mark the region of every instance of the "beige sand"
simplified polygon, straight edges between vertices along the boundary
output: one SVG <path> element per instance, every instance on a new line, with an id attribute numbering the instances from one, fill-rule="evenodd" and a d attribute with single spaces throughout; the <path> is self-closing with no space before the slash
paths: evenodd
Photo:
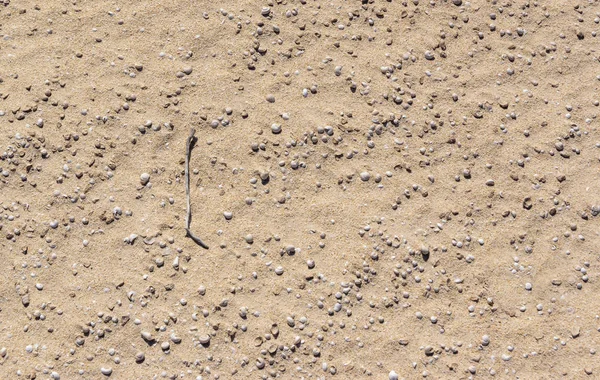
<path id="1" fill-rule="evenodd" d="M 599 47 L 598 2 L 472 1 L 228 1 L 4 1 L 0 3 L 0 298 L 0 379 L 176 379 L 314 379 L 463 378 L 575 379 L 598 377 L 600 220 Z M 191 155 L 192 230 L 210 246 L 206 251 L 184 235 L 186 204 L 184 180 L 185 144 L 192 126 L 198 139 Z M 145 187 L 140 181 L 142 173 L 151 175 Z"/>

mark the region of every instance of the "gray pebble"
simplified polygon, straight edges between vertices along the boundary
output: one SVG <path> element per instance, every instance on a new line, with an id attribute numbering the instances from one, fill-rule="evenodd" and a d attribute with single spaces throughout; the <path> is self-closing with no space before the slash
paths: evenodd
<path id="1" fill-rule="evenodd" d="M 233 213 L 228 211 L 225 211 L 223 214 L 226 220 L 231 220 L 233 216 Z"/>
<path id="2" fill-rule="evenodd" d="M 389 380 L 398 380 L 399 378 L 398 374 L 394 371 L 393 370 L 389 372 Z"/>
<path id="3" fill-rule="evenodd" d="M 202 335 L 198 338 L 198 339 L 201 344 L 204 345 L 208 344 L 210 341 L 211 340 L 210 335 L 206 334 Z"/>
<path id="4" fill-rule="evenodd" d="M 112 368 L 106 368 L 102 367 L 100 370 L 102 374 L 106 376 L 110 376 L 112 373 Z"/>
<path id="5" fill-rule="evenodd" d="M 268 94 L 265 99 L 266 99 L 266 101 L 270 103 L 274 103 L 275 102 L 275 98 L 274 95 L 270 94 Z"/>
<path id="6" fill-rule="evenodd" d="M 135 354 L 135 361 L 139 363 L 143 362 L 145 359 L 145 354 L 143 352 L 139 351 Z"/>
<path id="7" fill-rule="evenodd" d="M 172 333 L 170 336 L 171 341 L 175 343 L 176 344 L 180 344 L 182 340 L 180 336 L 175 335 L 175 333 Z"/>
<path id="8" fill-rule="evenodd" d="M 490 341 L 490 337 L 487 335 L 483 335 L 482 340 L 482 345 L 485 346 L 489 345 Z"/>
<path id="9" fill-rule="evenodd" d="M 279 266 L 275 269 L 275 273 L 278 275 L 282 275 L 284 272 L 284 271 L 283 267 Z"/>
<path id="10" fill-rule="evenodd" d="M 361 172 L 360 175 L 361 180 L 365 182 L 370 180 L 371 176 L 370 173 L 366 172 Z"/>
<path id="11" fill-rule="evenodd" d="M 271 130 L 273 134 L 277 134 L 281 133 L 282 129 L 281 125 L 275 123 L 271 125 Z"/>
<path id="12" fill-rule="evenodd" d="M 141 334 L 142 338 L 147 342 L 151 342 L 155 340 L 154 339 L 150 332 L 144 331 L 142 331 Z"/>
<path id="13" fill-rule="evenodd" d="M 140 180 L 141 184 L 145 186 L 149 181 L 150 179 L 150 174 L 146 173 L 142 173 L 140 177 Z"/>

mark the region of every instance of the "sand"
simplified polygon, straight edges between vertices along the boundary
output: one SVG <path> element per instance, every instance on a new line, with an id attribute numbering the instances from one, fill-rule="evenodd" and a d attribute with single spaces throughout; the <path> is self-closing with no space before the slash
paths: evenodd
<path id="1" fill-rule="evenodd" d="M 600 8 L 596 2 L 464 1 L 200 1 L 18 1 L 0 0 L 0 344 L 0 379 L 267 379 L 314 379 L 595 378 L 600 372 L 596 352 L 599 346 L 600 138 L 597 121 L 600 82 L 598 36 Z M 205 250 L 186 235 L 185 146 L 192 127 L 197 139 L 190 154 L 190 230 L 209 246 Z"/>

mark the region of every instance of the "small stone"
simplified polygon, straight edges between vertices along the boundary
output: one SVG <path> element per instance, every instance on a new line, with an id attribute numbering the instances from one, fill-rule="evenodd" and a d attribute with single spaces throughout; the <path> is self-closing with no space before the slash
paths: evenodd
<path id="1" fill-rule="evenodd" d="M 279 266 L 275 269 L 275 273 L 278 275 L 282 275 L 284 272 L 284 271 L 283 267 Z"/>
<path id="2" fill-rule="evenodd" d="M 246 235 L 244 239 L 245 239 L 246 243 L 250 244 L 254 244 L 252 243 L 254 242 L 253 235 L 249 234 L 247 235 Z"/>
<path id="3" fill-rule="evenodd" d="M 452 0 L 452 2 L 455 6 L 459 6 L 462 5 L 462 0 Z"/>
<path id="4" fill-rule="evenodd" d="M 135 361 L 138 363 L 140 363 L 144 361 L 145 359 L 145 354 L 143 352 L 139 351 L 135 354 Z"/>
<path id="5" fill-rule="evenodd" d="M 426 60 L 434 60 L 435 58 L 434 53 L 428 50 L 426 52 L 425 50 L 424 56 Z"/>
<path id="6" fill-rule="evenodd" d="M 223 214 L 226 220 L 231 220 L 233 216 L 233 213 L 229 211 L 225 211 Z"/>
<path id="7" fill-rule="evenodd" d="M 268 94 L 266 97 L 266 101 L 270 103 L 274 103 L 275 102 L 275 98 L 273 94 Z"/>
<path id="8" fill-rule="evenodd" d="M 360 175 L 361 180 L 365 182 L 370 180 L 371 176 L 370 173 L 366 172 L 361 172 Z"/>
<path id="9" fill-rule="evenodd" d="M 140 179 L 141 184 L 145 186 L 148 183 L 150 179 L 150 174 L 146 173 L 142 173 L 144 174 L 141 174 Z"/>
<path id="10" fill-rule="evenodd" d="M 486 185 L 489 186 L 494 186 L 495 184 L 494 180 L 489 179 L 489 180 L 486 181 Z"/>
<path id="11" fill-rule="evenodd" d="M 176 333 L 172 333 L 170 336 L 171 341 L 176 344 L 180 344 L 182 340 L 182 338 L 176 335 L 174 334 Z"/>
<path id="12" fill-rule="evenodd" d="M 482 345 L 484 346 L 488 346 L 490 342 L 490 337 L 487 335 L 483 335 L 482 340 Z"/>
<path id="13" fill-rule="evenodd" d="M 208 345 L 206 344 L 210 343 L 210 335 L 206 334 L 202 335 L 198 338 L 199 342 L 203 345 Z"/>
<path id="14" fill-rule="evenodd" d="M 192 73 L 193 69 L 194 68 L 187 66 L 189 67 L 185 67 L 182 71 L 184 74 L 189 75 Z"/>
<path id="15" fill-rule="evenodd" d="M 295 325 L 295 320 L 290 316 L 289 315 L 286 319 L 288 326 L 293 328 Z"/>
<path id="16" fill-rule="evenodd" d="M 106 376 L 110 376 L 112 373 L 112 368 L 106 368 L 102 367 L 100 370 L 102 374 Z"/>
<path id="17" fill-rule="evenodd" d="M 271 129 L 273 134 L 277 134 L 281 133 L 282 129 L 281 125 L 275 123 L 271 125 Z"/>
<path id="18" fill-rule="evenodd" d="M 530 283 L 526 283 L 525 285 L 525 289 L 529 291 L 533 290 L 532 289 L 532 284 Z"/>
<path id="19" fill-rule="evenodd" d="M 398 380 L 399 378 L 398 374 L 394 371 L 393 370 L 389 372 L 389 380 Z"/>
<path id="20" fill-rule="evenodd" d="M 154 341 L 154 337 L 152 336 L 150 332 L 144 331 L 142 331 L 141 334 L 142 338 L 147 342 L 149 343 Z"/>

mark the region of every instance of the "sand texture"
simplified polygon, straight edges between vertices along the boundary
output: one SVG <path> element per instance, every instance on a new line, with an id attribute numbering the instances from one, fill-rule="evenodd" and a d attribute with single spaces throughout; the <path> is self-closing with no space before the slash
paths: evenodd
<path id="1" fill-rule="evenodd" d="M 591 379 L 600 377 L 600 139 L 598 115 L 600 96 L 600 2 L 596 1 L 335 0 L 185 1 L 0 0 L 0 379 L 423 379 Z M 186 145 L 192 149 L 189 155 L 190 232 L 208 246 L 207 250 L 186 234 Z"/>

